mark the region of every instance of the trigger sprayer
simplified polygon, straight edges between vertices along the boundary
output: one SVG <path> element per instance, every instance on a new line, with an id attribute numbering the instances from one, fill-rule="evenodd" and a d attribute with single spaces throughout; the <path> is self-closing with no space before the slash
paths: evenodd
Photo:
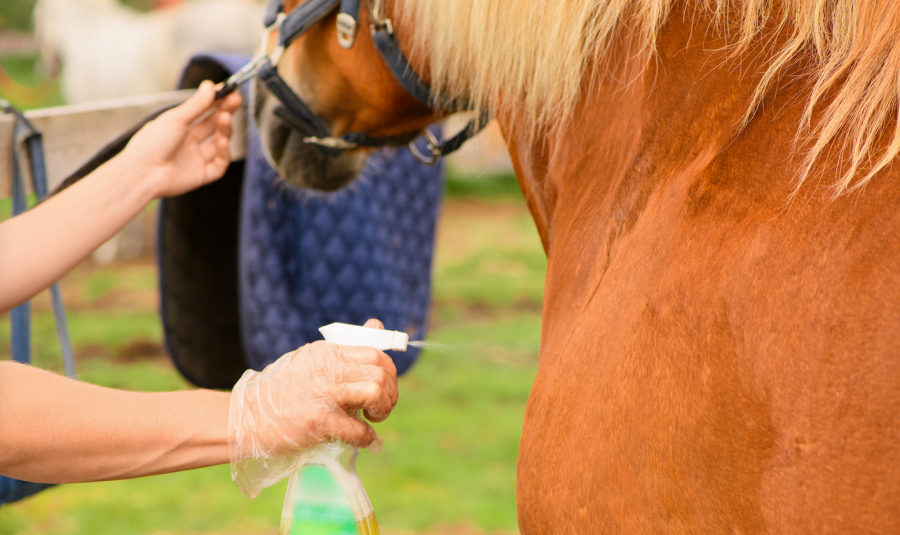
<path id="1" fill-rule="evenodd" d="M 348 463 L 349 469 L 345 468 L 340 459 L 346 447 L 335 443 L 322 446 L 314 453 L 307 463 L 290 477 L 282 514 L 280 535 L 320 534 L 325 535 L 379 535 L 379 529 L 370 500 L 355 470 L 359 449 L 354 447 Z M 344 345 L 370 347 L 381 350 L 406 351 L 409 340 L 406 333 L 364 327 L 340 323 L 333 323 L 319 329 L 326 341 Z"/>
<path id="2" fill-rule="evenodd" d="M 402 332 L 371 328 L 341 323 L 333 323 L 326 326 L 320 327 L 319 330 L 327 341 L 343 345 L 371 347 L 383 351 L 387 350 L 406 351 L 410 336 Z"/>

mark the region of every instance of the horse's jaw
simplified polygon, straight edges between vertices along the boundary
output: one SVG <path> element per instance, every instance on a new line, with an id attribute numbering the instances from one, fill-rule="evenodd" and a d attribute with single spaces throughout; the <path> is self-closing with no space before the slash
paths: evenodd
<path id="1" fill-rule="evenodd" d="M 326 155 L 313 145 L 304 142 L 303 138 L 312 134 L 293 127 L 282 120 L 275 113 L 280 104 L 271 95 L 261 83 L 254 83 L 251 93 L 251 105 L 259 132 L 262 151 L 269 164 L 277 171 L 281 179 L 293 186 L 324 191 L 334 191 L 347 185 L 356 178 L 364 166 L 368 156 L 367 151 L 347 151 L 335 157 Z"/>

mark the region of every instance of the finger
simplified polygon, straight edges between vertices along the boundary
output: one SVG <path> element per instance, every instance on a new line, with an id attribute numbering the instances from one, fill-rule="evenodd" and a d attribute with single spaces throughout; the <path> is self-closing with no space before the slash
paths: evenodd
<path id="1" fill-rule="evenodd" d="M 221 178 L 228 168 L 228 162 L 217 159 L 217 160 L 206 165 L 203 185 L 213 182 Z"/>
<path id="2" fill-rule="evenodd" d="M 196 125 L 192 128 L 189 135 L 198 143 L 201 143 L 213 136 L 217 144 L 221 138 L 227 144 L 232 134 L 232 123 L 231 125 L 232 114 L 225 112 L 217 112 L 212 114 Z"/>
<path id="3" fill-rule="evenodd" d="M 214 161 L 218 154 L 218 150 L 214 142 L 207 142 L 199 145 L 198 149 L 200 153 L 203 163 L 210 163 Z"/>
<path id="4" fill-rule="evenodd" d="M 231 138 L 233 133 L 232 122 L 232 114 L 228 113 L 223 113 L 218 115 L 215 134 L 217 140 L 222 140 L 227 144 Z"/>
<path id="5" fill-rule="evenodd" d="M 208 81 L 204 81 L 195 93 L 187 101 L 166 113 L 171 117 L 185 124 L 189 124 L 196 120 L 211 108 L 215 102 L 215 92 L 214 85 Z"/>
<path id="6" fill-rule="evenodd" d="M 378 319 L 372 318 L 365 322 L 364 327 L 384 330 L 384 326 L 382 322 Z"/>
<path id="7" fill-rule="evenodd" d="M 243 103 L 243 99 L 241 93 L 236 91 L 230 94 L 222 100 L 220 105 L 222 110 L 227 111 L 232 113 L 238 109 Z"/>
<path id="8" fill-rule="evenodd" d="M 371 365 L 351 366 L 344 365 L 342 371 L 340 382 L 344 384 L 365 383 L 373 383 L 377 385 L 386 396 L 392 406 L 396 403 L 399 397 L 399 390 L 396 377 L 396 370 L 392 367 Z"/>
<path id="9" fill-rule="evenodd" d="M 229 136 L 228 136 L 218 134 L 214 137 L 213 142 L 216 148 L 218 157 L 223 158 L 230 163 L 230 147 Z M 230 128 L 228 133 L 230 134 Z"/>
<path id="10" fill-rule="evenodd" d="M 395 405 L 399 396 L 399 392 L 395 373 L 382 367 L 369 367 L 367 375 L 364 379 L 353 381 L 348 379 L 345 384 L 350 383 L 364 384 L 369 383 L 374 383 L 381 390 L 376 392 L 367 406 L 359 406 L 358 408 L 366 409 L 366 417 L 373 421 L 380 421 L 386 418 Z"/>
<path id="11" fill-rule="evenodd" d="M 192 127 L 189 132 L 189 136 L 198 143 L 204 141 L 216 132 L 219 127 L 219 113 L 213 113 Z"/>
<path id="12" fill-rule="evenodd" d="M 359 382 L 373 382 L 377 384 L 390 402 L 391 408 L 395 405 L 399 397 L 399 392 L 396 369 L 391 358 L 384 355 L 385 359 L 376 365 L 368 365 L 354 373 L 346 373 L 344 379 L 346 383 Z"/>
<path id="13" fill-rule="evenodd" d="M 221 133 L 230 138 L 232 129 L 233 112 L 225 110 L 221 110 L 217 115 L 217 131 Z"/>
<path id="14" fill-rule="evenodd" d="M 227 169 L 230 164 L 230 152 L 227 141 L 223 140 L 218 140 L 207 145 L 211 146 L 215 143 L 217 146 L 214 154 L 206 164 L 206 174 L 205 181 L 208 182 L 219 179 Z"/>
<path id="15" fill-rule="evenodd" d="M 336 346 L 338 354 L 344 364 L 344 378 L 345 382 L 368 381 L 374 381 L 384 384 L 387 380 L 396 381 L 396 368 L 392 359 L 383 352 L 372 348 L 351 346 Z"/>
<path id="16" fill-rule="evenodd" d="M 392 360 L 387 354 L 382 351 L 372 348 L 360 346 L 352 346 L 338 345 L 340 355 L 345 362 L 349 364 L 363 364 L 373 366 L 378 366 L 392 371 L 396 377 L 396 368 Z"/>
<path id="17" fill-rule="evenodd" d="M 376 444 L 380 445 L 381 440 L 371 425 L 359 419 L 342 414 L 334 414 L 334 420 L 326 424 L 329 429 L 328 436 L 333 439 L 336 438 L 348 445 L 359 447 L 368 447 Z"/>
<path id="18" fill-rule="evenodd" d="M 364 365 L 377 366 L 384 362 L 383 357 L 390 360 L 384 353 L 376 349 L 370 347 L 358 346 L 338 345 L 337 348 L 339 355 L 346 364 L 351 365 Z"/>
<path id="19" fill-rule="evenodd" d="M 363 410 L 369 420 L 376 422 L 384 421 L 390 414 L 395 404 L 389 395 L 376 382 L 358 382 L 356 383 L 344 383 L 337 387 L 337 397 L 336 401 L 340 407 L 347 411 Z"/>

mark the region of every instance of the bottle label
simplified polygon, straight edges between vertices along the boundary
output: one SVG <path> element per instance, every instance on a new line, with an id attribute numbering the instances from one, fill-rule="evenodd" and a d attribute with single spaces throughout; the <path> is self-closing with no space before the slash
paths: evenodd
<path id="1" fill-rule="evenodd" d="M 348 500 L 342 489 L 328 468 L 316 465 L 307 465 L 302 470 L 297 479 L 290 530 L 290 535 L 358 535 L 356 518 Z"/>

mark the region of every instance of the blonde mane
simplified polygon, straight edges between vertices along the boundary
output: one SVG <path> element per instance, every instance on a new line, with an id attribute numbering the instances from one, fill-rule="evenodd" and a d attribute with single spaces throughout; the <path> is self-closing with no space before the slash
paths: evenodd
<path id="1" fill-rule="evenodd" d="M 433 87 L 441 98 L 465 97 L 478 106 L 498 109 L 502 92 L 504 103 L 516 102 L 514 111 L 527 119 L 533 129 L 567 120 L 579 97 L 587 66 L 594 60 L 603 59 L 623 21 L 638 21 L 641 34 L 651 47 L 677 0 L 396 0 L 404 23 L 417 29 L 413 38 L 413 54 L 428 58 Z M 809 75 L 813 84 L 797 140 L 812 134 L 811 146 L 796 186 L 806 179 L 833 141 L 843 143 L 847 160 L 834 187 L 837 195 L 862 187 L 900 153 L 898 102 L 900 95 L 900 7 L 895 0 L 696 0 L 697 8 L 704 9 L 729 28 L 737 28 L 730 43 L 737 54 L 747 50 L 765 29 L 774 28 L 788 37 L 768 65 L 745 115 L 746 124 L 765 94 L 801 56 L 811 57 L 814 65 Z M 827 106 L 813 125 L 813 110 L 819 111 L 828 96 Z"/>

